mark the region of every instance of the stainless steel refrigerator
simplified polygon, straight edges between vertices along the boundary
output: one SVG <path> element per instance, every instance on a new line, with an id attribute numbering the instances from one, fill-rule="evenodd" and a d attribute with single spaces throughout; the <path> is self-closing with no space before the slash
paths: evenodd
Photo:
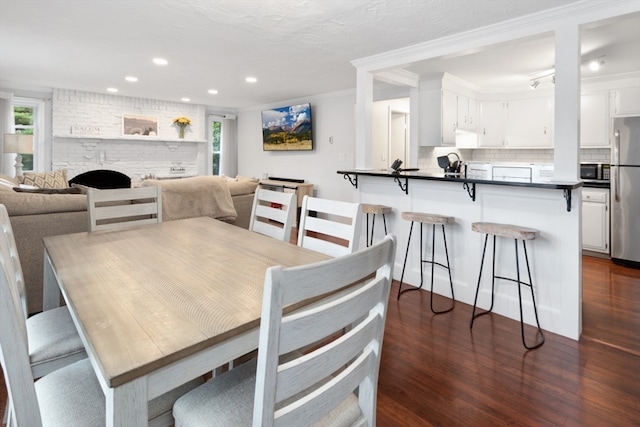
<path id="1" fill-rule="evenodd" d="M 613 118 L 613 143 L 610 174 L 611 172 L 611 257 L 614 262 L 640 269 L 640 117 Z"/>

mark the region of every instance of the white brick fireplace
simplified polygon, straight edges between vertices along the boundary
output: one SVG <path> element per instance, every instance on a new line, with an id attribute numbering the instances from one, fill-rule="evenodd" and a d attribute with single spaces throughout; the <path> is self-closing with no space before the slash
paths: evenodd
<path id="1" fill-rule="evenodd" d="M 201 105 L 118 96 L 69 90 L 55 89 L 53 93 L 52 110 L 52 127 L 53 131 L 52 160 L 53 169 L 67 169 L 69 178 L 89 170 L 100 169 L 117 170 L 136 180 L 150 174 L 161 176 L 197 175 L 206 153 L 205 120 L 205 107 Z M 158 136 L 123 135 L 123 117 L 127 114 L 158 117 Z M 183 139 L 178 139 L 178 129 L 173 126 L 173 119 L 179 116 L 188 117 L 192 122 Z"/>

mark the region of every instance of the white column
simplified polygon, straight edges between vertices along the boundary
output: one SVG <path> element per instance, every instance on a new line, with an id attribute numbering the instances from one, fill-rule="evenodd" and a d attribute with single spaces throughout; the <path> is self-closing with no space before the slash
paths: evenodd
<path id="1" fill-rule="evenodd" d="M 555 74 L 554 155 L 555 179 L 562 181 L 577 181 L 579 177 L 579 154 L 580 86 L 580 80 L 581 76 L 580 69 L 581 60 L 580 55 L 580 30 L 578 24 L 573 22 L 557 26 L 555 33 Z"/>
<path id="2" fill-rule="evenodd" d="M 554 154 L 555 180 L 576 182 L 579 178 L 579 163 L 580 153 L 579 144 L 581 71 L 580 73 L 581 57 L 580 27 L 576 21 L 565 22 L 557 24 L 555 31 L 555 82 L 554 137 Z M 571 212 L 562 212 L 564 223 L 562 228 L 563 240 L 557 239 L 554 249 L 561 260 L 561 264 L 566 271 L 563 278 L 563 288 L 559 298 L 564 302 L 562 306 L 562 319 L 568 326 L 567 336 L 578 340 L 582 329 L 581 296 L 581 273 L 582 269 L 581 244 L 581 189 L 572 191 Z"/>
<path id="3" fill-rule="evenodd" d="M 373 86 L 373 77 L 372 73 L 361 69 L 357 69 L 356 106 L 356 122 L 355 169 L 372 169 L 372 153 L 373 149 L 372 134 Z"/>

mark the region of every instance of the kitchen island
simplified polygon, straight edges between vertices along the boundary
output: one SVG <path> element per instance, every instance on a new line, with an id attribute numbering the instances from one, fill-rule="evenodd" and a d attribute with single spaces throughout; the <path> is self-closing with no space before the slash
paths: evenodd
<path id="1" fill-rule="evenodd" d="M 402 211 L 425 212 L 453 216 L 457 221 L 447 228 L 447 239 L 456 299 L 467 304 L 473 304 L 482 252 L 483 235 L 471 231 L 471 223 L 482 221 L 521 225 L 541 230 L 539 237 L 527 244 L 541 326 L 546 330 L 577 340 L 581 330 L 581 257 L 580 224 L 582 182 L 518 181 L 479 179 L 423 173 L 416 171 L 393 173 L 381 170 L 338 170 L 354 189 L 354 202 L 390 205 L 395 211 L 387 217 L 388 229 L 399 237 L 394 276 L 398 281 L 401 274 L 410 223 L 401 219 Z M 494 313 L 519 320 L 517 285 L 497 279 Z M 496 254 L 496 275 L 515 277 L 515 258 L 512 241 L 499 238 Z M 404 282 L 414 286 L 420 285 L 419 238 L 414 238 L 411 243 Z M 479 307 L 489 308 L 491 270 L 488 264 L 483 273 L 483 283 L 478 301 Z M 437 268 L 433 292 L 447 295 L 448 279 L 446 271 Z M 534 324 L 532 305 L 525 299 L 525 323 Z M 439 236 L 436 240 L 436 259 L 445 257 Z M 489 321 L 482 318 L 475 328 L 491 327 Z M 431 238 L 426 238 L 427 253 L 431 252 Z M 401 298 L 416 298 L 411 292 Z M 425 281 L 429 280 L 430 271 L 425 271 Z"/>

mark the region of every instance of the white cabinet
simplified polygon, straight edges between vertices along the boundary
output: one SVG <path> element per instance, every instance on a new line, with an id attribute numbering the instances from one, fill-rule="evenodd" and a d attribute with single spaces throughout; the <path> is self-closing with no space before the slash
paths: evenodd
<path id="1" fill-rule="evenodd" d="M 526 98 L 509 101 L 507 107 L 506 145 L 510 148 L 553 148 L 553 116 L 554 100 L 552 96 L 546 96 L 544 97 Z"/>
<path id="2" fill-rule="evenodd" d="M 477 132 L 478 128 L 477 109 L 477 100 L 458 94 L 457 97 L 457 129 L 466 131 Z"/>
<path id="3" fill-rule="evenodd" d="M 629 88 L 619 89 L 612 92 L 612 116 L 618 117 L 629 116 L 635 116 L 640 115 L 640 87 L 631 87 Z"/>
<path id="4" fill-rule="evenodd" d="M 580 139 L 580 147 L 585 148 L 610 147 L 609 130 L 609 92 L 601 92 L 597 93 L 581 95 Z"/>
<path id="5" fill-rule="evenodd" d="M 442 101 L 441 105 L 442 111 L 442 145 L 451 146 L 455 145 L 455 132 L 458 126 L 458 117 L 457 94 L 449 90 L 443 89 L 442 92 Z"/>
<path id="6" fill-rule="evenodd" d="M 435 89 L 421 89 L 419 93 L 419 112 L 420 116 L 418 141 L 420 146 L 451 146 L 455 145 L 455 132 L 457 116 L 457 106 L 456 95 L 452 92 L 439 88 Z"/>
<path id="7" fill-rule="evenodd" d="M 479 109 L 480 111 L 478 147 L 504 147 L 505 107 L 505 103 L 502 101 L 481 101 Z"/>
<path id="8" fill-rule="evenodd" d="M 605 253 L 609 253 L 610 214 L 609 209 L 609 189 L 588 188 L 584 188 L 582 192 L 582 249 L 587 250 Z"/>

